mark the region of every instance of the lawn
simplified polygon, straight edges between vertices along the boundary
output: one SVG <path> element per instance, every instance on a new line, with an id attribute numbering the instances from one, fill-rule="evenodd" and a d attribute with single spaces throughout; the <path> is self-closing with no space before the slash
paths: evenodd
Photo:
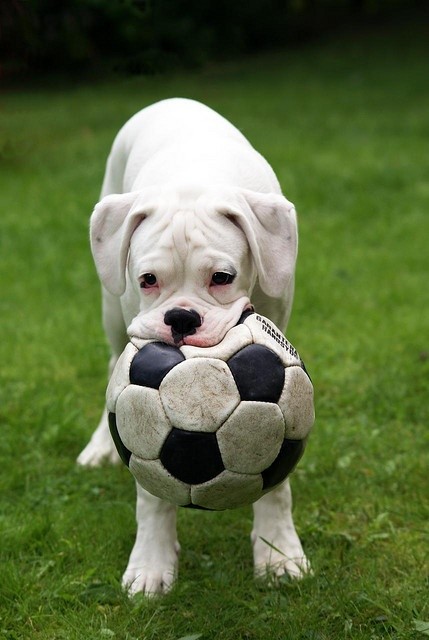
<path id="1" fill-rule="evenodd" d="M 2 96 L 0 151 L 1 253 L 1 387 L 0 638 L 48 640 L 143 639 L 259 640 L 418 639 L 429 635 L 429 530 L 428 526 L 429 252 L 429 41 L 427 27 L 404 24 L 400 27 L 340 35 L 285 52 L 265 54 L 183 75 L 122 78 L 83 84 L 68 83 L 10 91 Z M 108 149 L 118 128 L 136 110 L 159 99 L 176 95 L 201 99 L 233 121 L 274 166 L 287 197 L 296 203 L 299 215 L 300 243 L 295 306 L 287 335 L 303 356 L 315 384 L 317 420 L 307 450 L 292 478 L 295 520 L 315 575 L 297 583 L 286 579 L 276 588 L 253 580 L 250 548 L 251 508 L 215 513 L 180 510 L 179 531 L 182 548 L 179 584 L 161 600 L 127 599 L 119 587 L 134 535 L 134 486 L 128 470 L 119 466 L 82 471 L 74 462 L 96 424 L 103 404 L 107 350 L 100 324 L 99 287 L 89 252 L 87 220 L 98 195 Z"/>

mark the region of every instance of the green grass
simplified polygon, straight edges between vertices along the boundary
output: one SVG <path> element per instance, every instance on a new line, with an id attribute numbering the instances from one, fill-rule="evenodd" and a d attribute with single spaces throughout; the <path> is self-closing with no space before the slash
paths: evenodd
<path id="1" fill-rule="evenodd" d="M 56 86 L 10 92 L 2 97 L 0 150 L 1 250 L 1 387 L 0 638 L 170 640 L 201 634 L 201 640 L 257 640 L 418 639 L 428 635 L 420 621 L 429 621 L 428 437 L 429 311 L 428 260 L 429 216 L 429 74 L 427 29 L 404 27 L 339 36 L 336 40 L 286 52 L 259 56 L 183 76 L 119 79 L 82 86 Z M 237 124 L 275 168 L 287 196 L 297 204 L 300 223 L 300 247 L 295 308 L 287 334 L 305 360 L 315 383 L 317 420 L 307 451 L 292 479 L 296 523 L 316 575 L 301 582 L 284 581 L 277 589 L 253 581 L 250 544 L 251 508 L 217 514 L 180 510 L 179 533 L 182 544 L 180 579 L 173 592 L 160 601 L 126 600 L 119 583 L 134 537 L 134 487 L 125 467 L 77 470 L 74 461 L 96 424 L 103 402 L 107 350 L 100 325 L 99 289 L 88 246 L 87 220 L 98 195 L 108 148 L 119 126 L 138 109 L 158 99 L 175 95 L 193 97 L 208 103 Z"/>

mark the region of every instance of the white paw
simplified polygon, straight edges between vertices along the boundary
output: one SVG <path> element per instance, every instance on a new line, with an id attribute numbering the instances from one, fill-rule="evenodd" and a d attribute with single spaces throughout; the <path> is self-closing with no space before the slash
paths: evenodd
<path id="1" fill-rule="evenodd" d="M 97 438 L 93 437 L 77 458 L 77 463 L 82 466 L 93 467 L 100 466 L 102 463 L 107 462 L 112 464 L 116 464 L 120 462 L 120 458 L 112 440 L 109 435 L 110 441 L 106 439 Z"/>
<path id="2" fill-rule="evenodd" d="M 120 462 L 120 458 L 116 450 L 116 448 L 110 433 L 107 410 L 105 408 L 100 421 L 89 442 L 77 458 L 77 463 L 82 466 L 95 467 L 99 466 L 105 462 L 116 464 Z"/>
<path id="3" fill-rule="evenodd" d="M 130 561 L 122 579 L 122 585 L 131 597 L 141 592 L 148 597 L 165 594 L 171 589 L 177 576 L 179 545 L 177 542 L 171 552 L 166 551 L 162 556 L 155 554 L 159 557 L 150 557 L 150 554 L 142 553 L 139 560 L 133 556 L 138 555 L 133 552 L 131 556 Z"/>
<path id="4" fill-rule="evenodd" d="M 302 549 L 301 545 L 299 541 L 292 541 L 285 538 L 271 541 L 259 537 L 253 540 L 254 548 L 254 559 L 255 575 L 259 577 L 273 578 L 276 579 L 287 573 L 291 578 L 300 579 L 307 575 L 311 575 L 312 572 L 310 564 Z"/>

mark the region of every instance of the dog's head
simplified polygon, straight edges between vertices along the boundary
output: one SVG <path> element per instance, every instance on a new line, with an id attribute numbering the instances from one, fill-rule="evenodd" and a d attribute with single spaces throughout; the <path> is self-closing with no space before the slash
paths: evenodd
<path id="1" fill-rule="evenodd" d="M 91 219 L 91 246 L 98 273 L 103 286 L 112 294 L 123 297 L 124 307 L 132 309 L 128 333 L 141 338 L 162 340 L 169 343 L 208 346 L 219 343 L 228 330 L 236 324 L 244 309 L 250 307 L 250 295 L 257 277 L 261 288 L 268 296 L 281 297 L 293 278 L 297 248 L 296 214 L 293 205 L 280 195 L 258 193 L 242 189 L 219 188 L 207 190 L 152 187 L 141 191 L 107 196 L 96 206 Z"/>

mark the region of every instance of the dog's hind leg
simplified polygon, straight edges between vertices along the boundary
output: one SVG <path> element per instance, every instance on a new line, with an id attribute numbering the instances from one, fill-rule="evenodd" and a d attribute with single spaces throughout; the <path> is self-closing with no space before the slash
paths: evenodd
<path id="1" fill-rule="evenodd" d="M 111 357 L 109 363 L 109 380 L 119 357 L 126 345 L 128 340 L 119 298 L 110 294 L 103 288 L 103 324 L 111 349 Z M 120 459 L 111 436 L 109 427 L 107 410 L 104 409 L 101 419 L 89 442 L 77 458 L 77 464 L 84 466 L 98 466 L 104 462 L 117 463 Z"/>

